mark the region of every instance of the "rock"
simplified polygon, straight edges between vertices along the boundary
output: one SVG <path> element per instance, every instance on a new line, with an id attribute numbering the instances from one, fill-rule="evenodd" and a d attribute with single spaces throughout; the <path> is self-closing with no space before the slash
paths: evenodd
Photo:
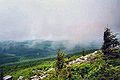
<path id="1" fill-rule="evenodd" d="M 47 71 L 45 72 L 49 72 L 55 69 L 53 68 L 51 68 Z"/>
<path id="2" fill-rule="evenodd" d="M 98 53 L 98 51 L 96 51 L 92 54 L 94 54 Z"/>
<path id="3" fill-rule="evenodd" d="M 84 60 L 84 56 L 81 56 L 80 59 L 83 60 Z"/>
<path id="4" fill-rule="evenodd" d="M 78 62 L 82 60 L 79 58 L 75 60 L 77 61 L 75 62 Z"/>
<path id="5" fill-rule="evenodd" d="M 47 77 L 49 75 L 47 74 L 43 76 L 40 76 L 40 79 L 43 79 Z"/>
<path id="6" fill-rule="evenodd" d="M 24 78 L 25 77 L 21 76 L 17 79 L 20 80 L 24 80 Z"/>
<path id="7" fill-rule="evenodd" d="M 12 76 L 8 75 L 4 77 L 3 76 L 3 80 L 12 80 Z"/>
<path id="8" fill-rule="evenodd" d="M 32 80 L 40 80 L 39 76 L 35 75 L 36 76 L 32 76 L 31 79 Z"/>

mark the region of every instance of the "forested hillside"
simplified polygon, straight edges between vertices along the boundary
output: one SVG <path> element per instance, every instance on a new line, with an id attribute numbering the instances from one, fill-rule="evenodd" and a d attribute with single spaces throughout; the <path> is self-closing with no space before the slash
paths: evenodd
<path id="1" fill-rule="evenodd" d="M 54 41 L 38 40 L 29 40 L 27 41 L 20 41 L 22 42 L 16 41 L 0 41 L 0 64 L 3 64 L 13 62 L 20 62 L 24 60 L 42 59 L 45 58 L 51 58 L 56 56 L 56 50 L 59 49 L 63 50 L 64 51 L 68 53 L 66 54 L 72 54 L 78 52 L 80 52 L 85 50 L 96 49 L 97 49 L 101 46 L 98 44 L 96 44 L 92 42 L 89 43 L 91 44 L 84 46 L 86 45 L 76 44 L 68 46 L 69 42 L 70 41 Z"/>

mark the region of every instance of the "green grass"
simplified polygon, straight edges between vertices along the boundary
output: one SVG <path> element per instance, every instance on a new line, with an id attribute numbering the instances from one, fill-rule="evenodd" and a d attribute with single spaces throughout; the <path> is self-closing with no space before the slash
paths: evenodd
<path id="1" fill-rule="evenodd" d="M 47 59 L 43 59 L 32 61 L 18 63 L 5 65 L 0 66 L 0 69 L 3 69 L 4 71 L 4 75 L 12 75 L 14 79 L 15 80 L 20 76 L 24 75 L 25 78 L 29 78 L 27 77 L 31 76 L 32 72 L 31 74 L 32 70 L 36 69 L 40 69 L 44 70 L 49 68 L 52 67 L 55 60 L 55 58 L 49 58 Z"/>
<path id="2" fill-rule="evenodd" d="M 45 71 L 52 67 L 53 67 L 54 61 L 43 61 L 43 63 L 39 64 L 39 65 L 27 68 L 19 70 L 15 72 L 10 73 L 10 75 L 12 75 L 14 79 L 14 80 L 18 79 L 19 76 L 24 76 L 24 78 L 29 79 L 31 75 L 32 76 L 36 74 L 31 71 L 36 70 L 41 70 Z"/>
<path id="3" fill-rule="evenodd" d="M 51 58 L 43 59 L 37 58 L 39 59 L 25 60 L 26 61 L 22 60 L 21 62 L 8 63 L 3 65 L 0 65 L 0 69 L 3 69 L 4 71 L 4 75 L 12 75 L 14 79 L 16 79 L 20 76 L 25 76 L 23 77 L 28 78 L 32 75 L 34 75 L 32 72 L 33 70 L 38 69 L 39 70 L 40 69 L 46 71 L 44 70 L 51 68 L 49 67 L 54 67 L 55 62 L 55 58 Z M 83 54 L 81 53 L 75 53 L 73 57 L 73 55 L 74 54 L 68 55 L 66 57 L 66 61 L 67 63 L 67 58 L 69 62 L 71 60 L 72 60 L 80 56 L 79 54 Z M 68 59 L 68 57 L 69 55 L 70 59 Z"/>
<path id="4" fill-rule="evenodd" d="M 93 56 L 90 56 L 91 59 L 96 59 L 94 60 L 93 60 L 81 63 L 76 63 L 71 66 L 71 71 L 72 75 L 70 79 L 68 79 L 67 74 L 68 74 L 67 67 L 64 67 L 60 74 L 58 75 L 60 76 L 53 76 L 55 75 L 55 71 L 54 70 L 51 74 L 53 75 L 51 75 L 47 78 L 44 80 L 51 80 L 49 79 L 58 80 L 67 80 L 65 79 L 72 80 L 119 80 L 120 78 L 120 58 L 108 59 L 106 61 L 106 56 L 104 56 L 104 54 L 98 52 L 98 53 Z M 73 61 L 76 57 L 77 59 L 77 56 L 73 56 L 70 58 L 70 62 L 72 57 Z"/>
<path id="5" fill-rule="evenodd" d="M 100 52 L 98 52 L 98 53 L 94 55 L 89 57 L 90 59 L 91 60 L 86 62 L 80 63 L 76 63 L 72 65 L 71 66 L 71 72 L 68 72 L 68 66 L 67 68 L 68 62 L 69 62 L 74 60 L 80 57 L 81 56 L 83 56 L 83 53 L 77 53 L 73 55 L 74 54 L 68 55 L 67 54 L 64 60 L 65 60 L 65 65 L 63 69 L 59 72 L 60 74 L 56 76 L 56 71 L 54 70 L 51 71 L 46 74 L 49 74 L 49 76 L 43 80 L 52 80 L 50 79 L 54 80 L 88 80 L 86 79 L 91 80 L 119 80 L 120 78 L 120 58 L 111 58 L 111 59 L 106 57 L 105 55 Z M 55 62 L 56 62 L 55 58 L 51 58 L 47 59 L 44 59 L 32 61 L 24 62 L 12 65 L 6 66 L 2 66 L 0 67 L 6 70 L 5 73 L 5 75 L 12 75 L 14 80 L 17 80 L 19 76 L 24 76 L 24 78 L 29 80 L 30 77 L 36 74 L 41 74 L 39 73 L 33 73 L 33 70 L 40 70 L 44 72 L 45 71 L 49 70 L 51 68 L 55 68 Z M 92 52 L 84 52 L 84 55 L 87 55 L 91 53 Z M 69 79 L 68 74 L 71 73 L 71 78 Z"/>

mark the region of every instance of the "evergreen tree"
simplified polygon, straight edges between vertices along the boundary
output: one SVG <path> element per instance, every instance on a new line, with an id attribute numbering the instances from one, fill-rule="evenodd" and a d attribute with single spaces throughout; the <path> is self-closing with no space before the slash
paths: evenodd
<path id="1" fill-rule="evenodd" d="M 58 80 L 61 75 L 62 77 L 62 70 L 64 66 L 64 53 L 60 50 L 58 50 L 57 53 L 57 58 L 55 70 L 56 70 L 56 75 L 58 78 Z"/>
<path id="2" fill-rule="evenodd" d="M 58 70 L 62 69 L 64 65 L 64 53 L 60 50 L 57 51 L 57 56 L 56 67 Z"/>
<path id="3" fill-rule="evenodd" d="M 104 54 L 109 54 L 109 50 L 115 48 L 115 47 L 120 45 L 120 44 L 117 38 L 116 39 L 116 34 L 113 34 L 108 27 L 107 29 L 106 27 L 104 34 L 104 43 L 102 47 L 102 52 L 103 50 Z"/>

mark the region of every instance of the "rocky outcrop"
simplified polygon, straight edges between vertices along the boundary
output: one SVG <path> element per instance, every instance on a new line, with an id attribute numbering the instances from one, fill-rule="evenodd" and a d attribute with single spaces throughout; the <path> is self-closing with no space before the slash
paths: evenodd
<path id="1" fill-rule="evenodd" d="M 78 58 L 77 59 L 70 62 L 69 61 L 69 65 L 71 65 L 77 63 L 81 63 L 85 62 L 90 61 L 95 58 L 91 56 L 93 56 L 98 53 L 98 51 L 94 51 L 96 52 L 89 54 L 85 56 L 80 56 L 82 57 Z"/>
<path id="2" fill-rule="evenodd" d="M 54 70 L 54 68 L 50 68 L 50 69 L 42 73 L 44 74 L 40 76 L 36 75 L 31 77 L 30 79 L 33 80 L 41 80 L 47 77 L 48 76 L 50 75 L 46 73 L 48 73 L 49 72 L 53 70 Z M 41 70 L 36 70 L 39 71 Z M 37 71 L 32 71 L 35 72 Z"/>

